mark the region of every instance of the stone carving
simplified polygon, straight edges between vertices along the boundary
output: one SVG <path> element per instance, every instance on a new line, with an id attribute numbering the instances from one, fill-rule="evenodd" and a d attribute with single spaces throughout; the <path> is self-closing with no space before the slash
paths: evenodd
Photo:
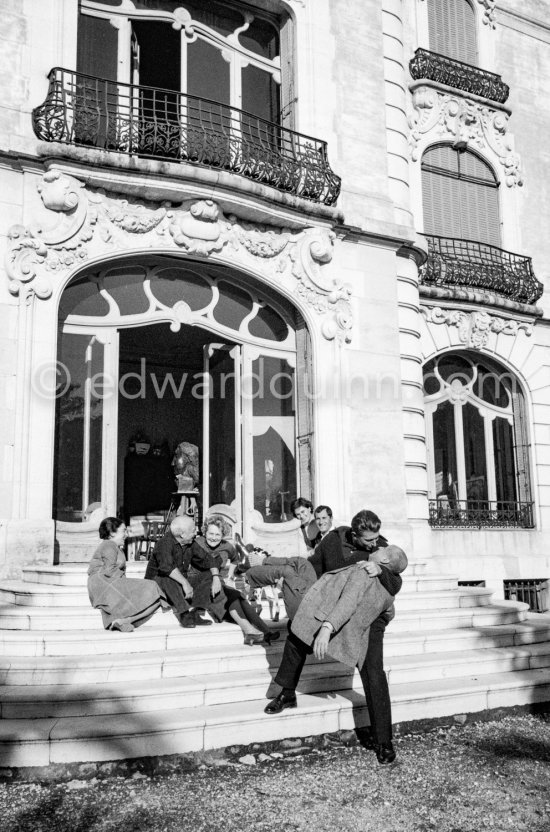
<path id="1" fill-rule="evenodd" d="M 491 333 L 501 333 L 515 337 L 522 329 L 527 336 L 531 336 L 533 331 L 533 325 L 527 322 L 520 322 L 512 319 L 495 316 L 483 311 L 477 311 L 467 312 L 455 309 L 446 309 L 439 307 L 420 307 L 427 322 L 435 324 L 444 324 L 457 327 L 460 341 L 470 348 L 481 349 L 486 346 Z"/>
<path id="2" fill-rule="evenodd" d="M 484 25 L 489 25 L 492 29 L 496 29 L 496 0 L 477 0 L 484 8 L 484 12 L 482 20 Z"/>
<path id="3" fill-rule="evenodd" d="M 157 227 L 167 214 L 166 205 L 161 206 L 158 210 L 149 211 L 142 205 L 130 206 L 127 200 L 122 200 L 106 207 L 105 212 L 110 221 L 125 231 L 132 233 L 146 233 Z"/>
<path id="4" fill-rule="evenodd" d="M 413 160 L 417 161 L 421 154 L 420 143 L 423 136 L 433 131 L 435 140 L 447 139 L 475 147 L 483 151 L 489 149 L 495 153 L 504 169 L 504 180 L 509 187 L 523 184 L 521 173 L 521 162 L 519 154 L 514 151 L 512 136 L 507 133 L 509 117 L 507 113 L 459 95 L 445 92 L 423 85 L 414 89 L 412 103 L 415 110 L 409 119 L 411 155 Z"/>
<path id="5" fill-rule="evenodd" d="M 42 202 L 54 221 L 45 228 L 35 222 L 27 227 L 15 226 L 10 231 L 6 262 L 10 291 L 16 295 L 24 283 L 41 298 L 48 298 L 53 292 L 52 273 L 72 270 L 90 256 L 105 258 L 117 252 L 131 253 L 132 249 L 158 248 L 160 240 L 163 251 L 179 250 L 206 258 L 226 250 L 227 264 L 245 266 L 248 271 L 258 270 L 276 286 L 282 281 L 319 314 L 325 316 L 321 327 L 325 338 L 349 341 L 351 337 L 352 319 L 349 287 L 334 278 L 326 268 L 331 261 L 335 235 L 330 229 L 310 228 L 296 231 L 240 221 L 235 215 L 225 216 L 219 205 L 212 199 L 187 200 L 178 205 L 151 203 L 137 200 L 133 202 L 107 194 L 101 190 L 88 190 L 76 179 L 56 170 L 45 172 L 38 187 Z"/>

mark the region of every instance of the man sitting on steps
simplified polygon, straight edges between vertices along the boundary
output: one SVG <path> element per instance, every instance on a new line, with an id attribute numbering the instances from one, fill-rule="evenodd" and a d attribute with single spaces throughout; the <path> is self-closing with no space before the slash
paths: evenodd
<path id="1" fill-rule="evenodd" d="M 197 561 L 198 555 L 193 553 L 190 545 L 197 534 L 193 518 L 184 515 L 175 517 L 171 522 L 169 531 L 156 544 L 147 565 L 145 578 L 155 580 L 164 592 L 182 627 L 192 628 L 198 625 L 209 625 L 213 622 L 202 617 L 201 613 L 207 609 L 211 597 L 217 596 L 221 590 L 219 570 L 213 558 L 205 552 L 200 553 L 200 562 Z M 201 571 L 188 575 L 189 565 L 197 566 Z"/>

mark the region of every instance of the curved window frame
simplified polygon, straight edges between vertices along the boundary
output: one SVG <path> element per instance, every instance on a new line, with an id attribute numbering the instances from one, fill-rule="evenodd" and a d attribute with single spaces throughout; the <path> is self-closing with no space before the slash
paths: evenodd
<path id="1" fill-rule="evenodd" d="M 448 510 L 455 521 L 464 509 L 463 522 L 451 522 L 447 525 L 477 525 L 468 522 L 468 510 L 485 510 L 488 517 L 491 511 L 496 513 L 486 525 L 498 525 L 498 513 L 506 507 L 517 506 L 521 516 L 521 506 L 529 506 L 527 523 L 506 523 L 505 525 L 532 525 L 532 493 L 530 471 L 530 445 L 526 421 L 525 397 L 517 378 L 498 363 L 485 359 L 481 362 L 467 353 L 455 350 L 437 355 L 425 365 L 423 373 L 426 384 L 426 371 L 429 367 L 439 383 L 439 390 L 424 397 L 428 470 L 429 500 L 437 502 L 437 511 Z M 477 449 L 484 454 L 484 476 L 469 477 L 466 457 L 464 417 L 467 406 L 474 408 L 483 422 L 483 444 Z M 499 418 L 511 426 L 508 454 L 513 454 L 513 486 L 507 490 L 497 482 L 502 473 L 502 461 L 497 459 L 495 451 L 495 424 Z M 452 460 L 438 471 L 435 456 L 434 422 L 439 406 L 445 403 L 452 407 L 452 419 L 448 421 L 447 460 Z M 504 405 L 489 401 L 476 394 L 475 388 L 480 378 L 479 372 L 480 362 L 484 373 L 486 369 L 506 390 L 508 402 Z M 438 370 L 438 361 L 454 357 L 467 361 L 473 371 L 468 381 L 460 372 L 445 380 Z M 450 466 L 456 472 L 456 480 L 447 470 Z"/>

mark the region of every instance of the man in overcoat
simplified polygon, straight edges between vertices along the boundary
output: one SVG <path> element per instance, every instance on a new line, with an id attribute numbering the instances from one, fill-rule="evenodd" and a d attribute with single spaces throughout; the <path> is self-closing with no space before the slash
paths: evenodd
<path id="1" fill-rule="evenodd" d="M 282 661 L 275 679 L 283 690 L 265 708 L 265 713 L 274 714 L 297 705 L 295 692 L 306 657 L 313 651 L 318 658 L 326 654 L 331 636 L 334 643 L 335 658 L 358 666 L 365 694 L 372 735 L 378 760 L 381 764 L 392 763 L 396 756 L 392 741 L 391 705 L 387 680 L 383 665 L 383 637 L 386 626 L 393 615 L 389 612 L 393 598 L 401 587 L 402 581 L 398 573 L 406 569 L 407 561 L 405 554 L 399 547 L 391 546 L 379 535 L 380 519 L 371 511 L 363 510 L 353 518 L 351 527 L 340 527 L 327 535 L 309 560 L 319 577 L 328 573 L 322 582 L 318 581 L 306 594 L 296 614 L 286 641 Z M 347 568 L 360 562 L 366 574 L 361 576 L 362 569 L 351 571 Z"/>

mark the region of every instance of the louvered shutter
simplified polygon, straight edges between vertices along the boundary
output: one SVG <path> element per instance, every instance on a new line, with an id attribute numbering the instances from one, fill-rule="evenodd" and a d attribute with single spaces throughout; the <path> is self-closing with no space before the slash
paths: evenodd
<path id="1" fill-rule="evenodd" d="M 431 51 L 436 52 L 472 65 L 477 65 L 477 53 L 474 9 L 468 0 L 428 0 L 429 41 Z"/>
<path id="2" fill-rule="evenodd" d="M 313 486 L 314 477 L 313 446 L 314 433 L 313 428 L 313 408 L 311 340 L 305 323 L 302 319 L 297 325 L 296 332 L 297 359 L 296 366 L 296 405 L 297 427 L 298 477 L 298 492 L 300 496 L 314 501 Z"/>
<path id="3" fill-rule="evenodd" d="M 294 77 L 295 67 L 296 63 L 295 58 L 295 41 L 294 22 L 289 16 L 284 22 L 281 28 L 280 37 L 281 79 L 281 106 L 280 125 L 292 130 L 296 129 L 296 120 L 295 115 L 296 103 Z"/>
<path id="4" fill-rule="evenodd" d="M 518 497 L 519 501 L 532 502 L 532 497 L 529 463 L 529 450 L 530 446 L 527 428 L 527 423 L 524 398 L 520 390 L 516 389 L 511 392 L 512 399 L 512 403 L 514 435 L 514 446 Z"/>
<path id="5" fill-rule="evenodd" d="M 466 239 L 500 246 L 499 191 L 493 174 L 489 166 L 477 156 L 469 152 L 459 153 L 448 145 L 429 148 L 424 155 L 422 162 L 422 181 L 424 224 L 424 233 L 454 238 Z"/>

